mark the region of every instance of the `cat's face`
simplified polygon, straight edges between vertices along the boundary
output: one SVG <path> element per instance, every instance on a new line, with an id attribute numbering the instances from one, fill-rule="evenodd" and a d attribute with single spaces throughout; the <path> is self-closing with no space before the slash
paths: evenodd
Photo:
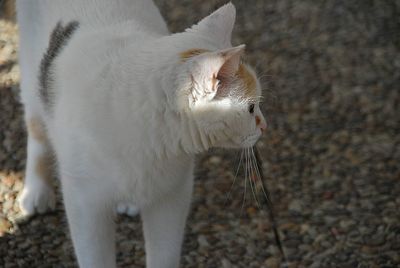
<path id="1" fill-rule="evenodd" d="M 252 147 L 266 128 L 266 123 L 259 106 L 261 91 L 259 82 L 253 70 L 241 61 L 241 57 L 244 52 L 245 45 L 231 47 L 231 35 L 235 21 L 236 10 L 232 3 L 228 3 L 183 33 L 192 39 L 193 35 L 200 37 L 198 47 L 183 51 L 179 55 L 183 67 L 178 80 L 182 82 L 178 87 L 185 88 L 178 97 L 178 102 L 187 108 L 200 134 L 191 133 L 192 139 L 200 139 L 200 143 L 215 147 L 234 148 Z"/>
<path id="2" fill-rule="evenodd" d="M 185 80 L 188 81 L 190 90 L 186 97 L 189 104 L 189 110 L 201 133 L 204 134 L 203 139 L 214 147 L 235 148 L 252 147 L 266 128 L 266 123 L 259 106 L 261 95 L 260 85 L 254 71 L 247 65 L 241 62 L 240 58 L 244 50 L 244 45 L 240 46 L 216 51 L 209 51 L 201 49 L 193 49 L 182 52 L 180 56 L 188 71 Z"/>

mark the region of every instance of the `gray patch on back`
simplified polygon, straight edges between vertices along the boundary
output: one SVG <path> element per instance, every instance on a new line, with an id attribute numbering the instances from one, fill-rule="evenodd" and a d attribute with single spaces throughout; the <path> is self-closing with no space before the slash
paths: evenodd
<path id="1" fill-rule="evenodd" d="M 61 53 L 62 49 L 68 42 L 79 25 L 80 24 L 76 21 L 69 22 L 66 26 L 63 26 L 61 21 L 57 23 L 50 36 L 48 47 L 42 59 L 40 64 L 39 77 L 39 94 L 42 101 L 46 110 L 50 110 L 54 95 L 54 91 L 52 88 L 53 76 L 53 64 L 56 57 Z"/>

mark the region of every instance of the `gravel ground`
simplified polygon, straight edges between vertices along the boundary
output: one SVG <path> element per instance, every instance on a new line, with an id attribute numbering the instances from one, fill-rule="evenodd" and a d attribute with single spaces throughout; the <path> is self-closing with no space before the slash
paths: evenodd
<path id="1" fill-rule="evenodd" d="M 247 43 L 247 61 L 258 67 L 265 89 L 264 109 L 269 125 L 269 130 L 258 145 L 264 159 L 263 167 L 274 204 L 280 232 L 291 267 L 400 267 L 400 106 L 400 1 L 342 1 L 234 0 L 238 12 L 233 44 Z M 244 178 L 242 173 L 233 188 L 230 200 L 226 200 L 235 173 L 237 152 L 214 150 L 206 154 L 199 156 L 194 197 L 183 248 L 182 267 L 279 267 L 280 256 L 275 243 L 266 207 L 259 209 L 248 189 L 243 209 Z M 26 223 L 17 225 L 18 210 L 14 199 L 21 189 L 26 153 L 26 134 L 22 118 L 23 110 L 18 100 L 19 75 L 16 60 L 17 46 L 16 27 L 11 21 L 0 20 L 0 267 L 76 267 L 61 199 L 54 213 L 38 216 Z M 118 217 L 118 262 L 121 267 L 144 267 L 143 239 L 139 219 Z M 157 0 L 172 31 L 181 31 L 226 1 L 174 1 Z"/>

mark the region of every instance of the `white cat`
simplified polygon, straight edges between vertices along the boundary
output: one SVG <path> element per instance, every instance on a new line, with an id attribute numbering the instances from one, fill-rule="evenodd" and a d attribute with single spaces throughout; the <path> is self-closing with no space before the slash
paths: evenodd
<path id="1" fill-rule="evenodd" d="M 70 230 L 76 254 L 80 267 L 115 267 L 114 209 L 134 213 L 138 208 L 143 219 L 147 267 L 155 268 L 178 267 L 186 217 L 189 209 L 193 184 L 193 156 L 211 147 L 240 148 L 253 146 L 267 126 L 259 107 L 260 86 L 253 70 L 240 60 L 245 45 L 231 47 L 231 34 L 235 19 L 235 8 L 230 2 L 182 33 L 170 34 L 156 6 L 149 0 L 101 0 L 81 1 L 49 0 L 33 1 L 21 0 L 16 3 L 20 35 L 21 96 L 25 106 L 25 118 L 28 128 L 28 154 L 25 185 L 19 200 L 23 213 L 28 215 L 54 208 L 55 198 L 49 179 L 49 156 L 50 148 L 54 153 Z M 132 203 L 135 207 L 124 206 Z"/>

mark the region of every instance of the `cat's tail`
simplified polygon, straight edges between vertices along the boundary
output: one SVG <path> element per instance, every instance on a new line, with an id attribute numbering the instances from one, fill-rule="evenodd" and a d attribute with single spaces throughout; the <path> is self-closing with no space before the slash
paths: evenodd
<path id="1" fill-rule="evenodd" d="M 73 34 L 79 26 L 79 23 L 76 21 L 72 21 L 63 26 L 63 24 L 60 20 L 52 31 L 50 36 L 48 46 L 46 50 L 40 63 L 39 76 L 39 95 L 44 107 L 46 111 L 50 111 L 53 103 L 54 103 L 53 74 L 54 62 L 57 57 L 61 52 L 71 38 Z"/>

